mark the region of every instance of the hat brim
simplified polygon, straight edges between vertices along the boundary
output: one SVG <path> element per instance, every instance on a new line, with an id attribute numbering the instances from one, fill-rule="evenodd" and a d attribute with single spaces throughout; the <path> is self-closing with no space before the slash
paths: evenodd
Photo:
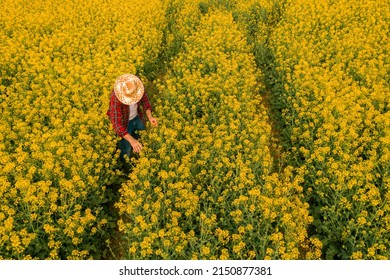
<path id="1" fill-rule="evenodd" d="M 120 76 L 115 82 L 114 87 L 114 91 L 116 96 L 120 102 L 124 104 L 129 105 L 136 103 L 141 99 L 144 93 L 144 86 L 140 79 L 137 76 L 129 74 L 127 74 Z M 136 90 L 130 95 L 128 95 L 125 91 L 125 87 L 123 87 L 124 82 L 125 83 L 129 81 L 131 81 L 136 86 Z"/>

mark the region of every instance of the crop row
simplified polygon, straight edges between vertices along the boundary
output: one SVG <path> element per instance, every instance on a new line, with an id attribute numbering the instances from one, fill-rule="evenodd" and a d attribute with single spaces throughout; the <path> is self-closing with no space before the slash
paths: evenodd
<path id="1" fill-rule="evenodd" d="M 280 117 L 284 124 L 283 131 L 290 150 L 290 163 L 297 167 L 305 167 L 304 184 L 304 193 L 314 219 L 312 235 L 318 237 L 324 245 L 323 258 L 360 259 L 381 259 L 390 257 L 389 239 L 390 219 L 390 154 L 389 150 L 390 128 L 389 102 L 390 94 L 388 25 L 390 24 L 389 3 L 366 0 L 362 1 L 305 1 L 295 0 L 286 2 L 281 20 L 273 31 L 268 46 L 274 54 L 273 70 L 269 74 L 279 78 L 279 88 L 275 88 L 272 99 L 275 107 L 280 111 Z"/>
<path id="2" fill-rule="evenodd" d="M 230 12 L 219 10 L 210 10 L 201 17 L 197 29 L 185 38 L 182 50 L 174 59 L 164 81 L 159 82 L 160 95 L 155 106 L 160 124 L 160 128 L 141 133 L 145 146 L 127 182 L 122 185 L 120 202 L 116 203 L 122 217 L 118 224 L 125 237 L 126 258 L 134 259 L 295 259 L 302 257 L 301 252 L 308 253 L 303 257 L 318 258 L 320 244 L 317 240 L 309 240 L 306 229 L 312 220 L 308 213 L 308 204 L 302 201 L 301 170 L 289 167 L 279 174 L 272 172 L 274 163 L 269 148 L 272 141 L 267 114 L 258 93 L 262 85 L 262 75 L 255 66 L 254 59 L 244 33 L 234 21 Z"/>
<path id="3" fill-rule="evenodd" d="M 108 201 L 104 190 L 115 178 L 116 161 L 113 155 L 116 141 L 105 115 L 108 106 L 109 94 L 116 77 L 123 73 L 136 72 L 142 73 L 144 66 L 157 58 L 160 48 L 165 21 L 164 11 L 160 1 L 72 1 L 5 1 L 0 3 L 0 108 L 1 112 L 0 127 L 0 205 L 0 258 L 11 259 L 33 258 L 46 259 L 70 259 L 101 258 L 101 245 L 107 237 L 109 217 L 102 207 L 102 203 Z"/>

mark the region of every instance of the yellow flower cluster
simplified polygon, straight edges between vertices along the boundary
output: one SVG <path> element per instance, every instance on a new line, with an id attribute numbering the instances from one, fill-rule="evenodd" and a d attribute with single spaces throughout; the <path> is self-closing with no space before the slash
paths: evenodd
<path id="1" fill-rule="evenodd" d="M 179 51 L 180 53 L 185 38 L 189 36 L 197 27 L 200 21 L 201 16 L 201 12 L 198 6 L 204 1 L 200 0 L 195 0 L 191 1 L 183 0 L 162 0 L 163 8 L 166 12 L 167 28 L 165 31 L 165 47 L 162 51 L 163 63 L 168 64 L 171 58 L 175 56 Z"/>
<path id="2" fill-rule="evenodd" d="M 304 184 L 307 201 L 311 203 L 317 235 L 324 243 L 324 257 L 348 259 L 352 258 L 375 259 L 390 258 L 390 201 L 390 113 L 389 109 L 390 93 L 390 71 L 388 29 L 390 22 L 389 3 L 369 0 L 357 1 L 342 0 L 337 2 L 328 0 L 310 1 L 292 0 L 287 2 L 281 21 L 273 31 L 269 46 L 273 50 L 275 57 L 274 69 L 281 77 L 284 90 L 275 92 L 274 99 L 280 101 L 279 108 L 284 108 L 281 114 L 288 137 L 291 142 L 291 158 L 297 165 L 305 168 Z"/>
<path id="3" fill-rule="evenodd" d="M 214 10 L 203 15 L 196 30 L 185 39 L 182 52 L 175 57 L 164 81 L 157 83 L 161 93 L 155 105 L 161 126 L 142 134 L 144 146 L 139 159 L 127 182 L 122 185 L 121 196 L 117 206 L 122 217 L 118 224 L 127 241 L 126 258 L 137 259 L 295 259 L 302 257 L 300 253 L 302 248 L 310 252 L 312 258 L 317 258 L 320 247 L 309 239 L 306 228 L 313 221 L 308 212 L 308 205 L 302 202 L 302 181 L 303 171 L 287 168 L 280 174 L 272 173 L 273 161 L 270 151 L 271 131 L 266 110 L 258 93 L 262 86 L 262 74 L 256 69 L 252 52 L 241 26 L 235 23 L 231 12 Z"/>
<path id="4" fill-rule="evenodd" d="M 96 256 L 106 222 L 100 205 L 104 200 L 105 187 L 114 179 L 116 162 L 114 157 L 116 140 L 105 116 L 109 94 L 116 77 L 124 73 L 138 73 L 142 76 L 145 63 L 156 60 L 162 42 L 165 17 L 161 1 L 82 0 L 70 1 L 49 0 L 41 1 L 4 0 L 0 4 L 0 180 L 0 258 L 10 259 L 33 258 L 65 259 L 90 258 Z"/>
<path id="5" fill-rule="evenodd" d="M 106 115 L 109 94 L 116 77 L 124 73 L 135 73 L 143 78 L 156 77 L 155 85 L 161 95 L 153 97 L 159 127 L 141 132 L 144 147 L 133 171 L 122 186 L 117 207 L 121 215 L 118 227 L 124 238 L 125 258 L 138 259 L 390 259 L 390 110 L 390 71 L 388 29 L 390 22 L 389 4 L 385 1 L 279 0 L 151 0 L 41 1 L 3 0 L 0 4 L 0 250 L 0 259 L 80 259 L 99 258 L 112 219 L 102 205 L 107 200 L 106 188 L 117 179 L 116 139 Z M 275 121 L 269 117 L 276 113 L 283 126 L 275 130 Z M 154 65 L 160 72 L 151 75 Z M 278 142 L 284 142 L 284 151 Z"/>
<path id="6" fill-rule="evenodd" d="M 239 23 L 243 26 L 246 31 L 249 45 L 250 44 L 256 49 L 257 46 L 259 50 L 264 49 L 264 45 L 271 31 L 271 26 L 275 19 L 273 18 L 275 13 L 274 9 L 279 6 L 274 3 L 276 1 L 268 0 L 250 0 L 246 1 L 237 1 L 234 12 L 236 18 Z"/>

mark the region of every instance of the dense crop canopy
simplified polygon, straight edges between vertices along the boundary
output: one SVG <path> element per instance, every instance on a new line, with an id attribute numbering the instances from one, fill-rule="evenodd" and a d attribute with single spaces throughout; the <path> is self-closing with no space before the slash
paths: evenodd
<path id="1" fill-rule="evenodd" d="M 43 1 L 1 0 L 0 8 L 0 259 L 90 259 L 109 258 L 107 250 L 118 258 L 139 259 L 390 259 L 390 116 L 389 1 L 277 0 L 103 0 Z M 139 155 L 131 158 L 131 174 L 123 174 L 117 161 L 116 136 L 106 115 L 109 104 L 109 96 L 116 78 L 125 72 L 139 75 L 152 99 L 153 113 L 160 125 L 140 132 L 143 149 Z"/>

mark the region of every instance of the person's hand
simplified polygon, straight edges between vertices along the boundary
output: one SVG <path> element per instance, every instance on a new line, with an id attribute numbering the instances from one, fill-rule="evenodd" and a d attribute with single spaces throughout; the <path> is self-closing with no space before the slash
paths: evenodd
<path id="1" fill-rule="evenodd" d="M 153 127 L 157 127 L 158 125 L 157 119 L 153 117 L 149 117 L 149 120 L 151 124 Z"/>
<path id="2" fill-rule="evenodd" d="M 138 153 L 142 150 L 142 146 L 140 142 L 137 140 L 133 138 L 134 139 L 132 139 L 129 141 L 131 146 L 132 146 L 134 152 Z"/>

